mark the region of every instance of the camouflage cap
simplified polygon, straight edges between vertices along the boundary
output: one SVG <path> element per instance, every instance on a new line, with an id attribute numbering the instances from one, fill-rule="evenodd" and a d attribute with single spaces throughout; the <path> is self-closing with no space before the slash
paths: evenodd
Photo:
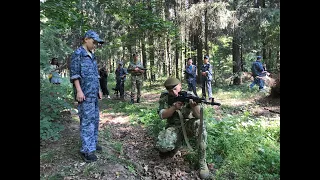
<path id="1" fill-rule="evenodd" d="M 165 86 L 167 90 L 171 90 L 172 89 L 177 85 L 180 83 L 181 83 L 179 79 L 172 77 L 171 77 L 167 78 L 168 79 L 164 82 L 164 86 Z"/>
<path id="2" fill-rule="evenodd" d="M 92 38 L 93 39 L 99 43 L 102 44 L 105 42 L 103 40 L 99 38 L 99 36 L 96 32 L 92 30 L 88 30 L 85 34 L 84 38 L 85 37 Z"/>

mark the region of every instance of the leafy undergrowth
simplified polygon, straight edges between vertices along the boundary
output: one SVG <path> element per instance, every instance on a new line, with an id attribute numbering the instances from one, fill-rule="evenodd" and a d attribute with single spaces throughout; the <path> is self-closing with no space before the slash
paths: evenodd
<path id="1" fill-rule="evenodd" d="M 157 113 L 157 102 L 160 92 L 164 89 L 152 87 L 144 90 L 141 103 L 133 105 L 129 104 L 129 95 L 128 91 L 125 101 L 116 100 L 113 95 L 111 99 L 103 99 L 100 103 L 100 127 L 99 142 L 104 151 L 97 153 L 98 161 L 93 163 L 84 163 L 79 154 L 79 118 L 75 115 L 65 116 L 64 124 L 65 128 L 58 141 L 42 143 L 40 150 L 40 179 L 161 179 L 199 179 L 196 161 L 197 157 L 195 152 L 189 152 L 183 147 L 171 158 L 160 159 L 158 152 L 154 148 L 154 139 L 156 135 L 165 125 L 165 121 L 159 119 Z M 221 107 L 204 106 L 204 115 L 206 119 L 208 136 L 207 155 L 207 162 L 213 179 L 280 179 L 280 118 L 278 112 L 280 113 L 280 101 L 267 98 L 265 94 L 247 91 L 246 84 L 242 86 L 214 89 L 215 100 L 222 103 Z M 190 139 L 191 144 L 194 145 L 194 140 Z M 198 95 L 202 89 L 198 87 Z"/>

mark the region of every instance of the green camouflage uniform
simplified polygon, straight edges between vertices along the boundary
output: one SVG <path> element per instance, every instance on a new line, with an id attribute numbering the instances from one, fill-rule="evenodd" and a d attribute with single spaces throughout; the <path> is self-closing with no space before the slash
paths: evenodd
<path id="1" fill-rule="evenodd" d="M 143 81 L 143 73 L 137 73 L 133 71 L 131 70 L 133 70 L 137 67 L 143 68 L 143 65 L 138 60 L 135 64 L 134 61 L 130 61 L 127 71 L 131 74 L 131 99 L 134 99 L 135 94 L 137 89 L 137 98 L 140 98 L 141 96 L 141 88 Z"/>
<path id="2" fill-rule="evenodd" d="M 167 124 L 166 129 L 160 132 L 158 136 L 156 145 L 157 149 L 161 152 L 167 152 L 179 147 L 184 139 L 182 132 L 181 124 L 178 113 L 174 112 L 172 116 L 167 119 Z M 181 112 L 184 118 L 184 122 L 186 131 L 187 132 L 187 136 L 191 137 L 193 136 L 198 137 L 198 132 L 200 124 L 200 119 L 196 118 L 195 117 L 192 112 L 192 110 L 189 103 L 184 103 L 186 104 L 182 107 Z M 168 104 L 168 99 L 173 97 L 167 93 L 162 93 L 160 97 L 159 103 L 159 107 L 158 111 L 159 113 L 161 109 L 166 109 L 172 106 Z M 206 144 L 207 140 L 207 135 L 206 130 L 204 125 L 203 128 L 203 141 L 201 144 L 204 149 L 200 149 L 200 152 L 205 153 Z M 188 93 L 192 94 L 194 93 L 190 91 Z M 205 155 L 201 155 L 204 156 L 205 158 Z"/>
<path id="3" fill-rule="evenodd" d="M 199 158 L 200 174 L 200 179 L 205 179 L 209 177 L 209 170 L 206 161 L 206 154 L 207 136 L 205 118 L 204 120 L 202 116 L 202 125 L 200 120 L 193 115 L 192 109 L 189 103 L 185 103 L 180 110 L 176 110 L 171 117 L 167 118 L 167 124 L 166 129 L 160 132 L 157 138 L 156 147 L 160 152 L 164 153 L 169 152 L 169 153 L 173 152 L 180 146 L 182 141 L 184 140 L 183 131 L 180 118 L 181 117 L 183 122 L 186 136 L 197 136 L 197 145 Z M 167 92 L 161 94 L 159 101 L 159 105 L 158 112 L 161 119 L 161 111 L 162 111 L 171 107 L 173 105 L 172 101 L 174 97 Z M 163 83 L 167 90 L 171 90 L 177 85 L 181 82 L 178 78 L 170 77 Z M 204 109 L 200 108 L 200 116 L 203 115 L 203 110 Z M 195 96 L 193 92 L 189 91 L 187 93 Z M 191 148 L 188 142 L 187 147 Z"/>

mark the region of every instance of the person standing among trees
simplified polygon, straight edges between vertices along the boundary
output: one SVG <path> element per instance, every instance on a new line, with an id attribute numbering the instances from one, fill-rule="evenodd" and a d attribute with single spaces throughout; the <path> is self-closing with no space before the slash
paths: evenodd
<path id="1" fill-rule="evenodd" d="M 102 147 L 98 145 L 99 112 L 98 99 L 102 99 L 102 93 L 100 88 L 99 79 L 99 74 L 98 69 L 97 62 L 92 51 L 99 43 L 103 45 L 104 41 L 100 39 L 98 34 L 94 30 L 90 30 L 85 33 L 82 42 L 82 46 L 75 50 L 71 56 L 70 73 L 70 80 L 73 85 L 75 98 L 78 102 L 78 112 L 80 120 L 80 129 L 81 147 L 80 151 L 81 155 L 85 162 L 92 162 L 97 160 L 97 156 L 95 155 L 95 151 L 101 151 Z"/>
<path id="2" fill-rule="evenodd" d="M 134 101 L 135 94 L 137 94 L 137 101 L 135 102 L 140 103 L 141 93 L 141 89 L 143 81 L 143 76 L 144 70 L 140 69 L 143 68 L 144 68 L 142 64 L 138 59 L 138 54 L 133 54 L 133 61 L 130 61 L 127 71 L 131 74 L 131 102 L 133 105 Z M 137 90 L 137 93 L 136 92 Z"/>
<path id="3" fill-rule="evenodd" d="M 107 70 L 106 65 L 102 65 L 102 66 L 99 70 L 100 80 L 100 84 L 103 95 L 106 98 L 110 99 L 108 85 L 108 68 Z"/>
<path id="4" fill-rule="evenodd" d="M 204 56 L 203 65 L 201 67 L 201 73 L 202 91 L 202 97 L 205 98 L 206 98 L 206 89 L 207 91 L 209 97 L 209 101 L 211 101 L 212 97 L 212 88 L 211 84 L 212 78 L 212 67 L 210 63 L 209 62 L 209 56 L 205 55 L 207 56 Z"/>
<path id="5" fill-rule="evenodd" d="M 126 75 L 128 74 L 124 68 L 123 67 L 123 62 L 121 61 L 118 62 L 118 67 L 115 72 L 116 78 L 116 87 L 115 89 L 117 98 L 118 96 L 118 92 L 120 92 L 120 99 L 123 100 L 124 100 L 124 84 L 126 79 Z"/>
<path id="6" fill-rule="evenodd" d="M 58 59 L 56 58 L 52 58 L 50 64 L 51 64 L 50 67 L 50 72 L 49 76 L 52 76 L 50 77 L 49 78 L 50 83 L 55 84 L 61 84 L 60 67 L 58 61 Z"/>
<path id="7" fill-rule="evenodd" d="M 196 82 L 197 72 L 197 68 L 196 66 L 191 63 L 193 63 L 192 58 L 188 58 L 188 60 L 186 68 L 185 67 L 186 78 L 188 85 L 188 91 L 193 91 L 193 93 L 197 96 L 198 96 L 196 90 Z"/>

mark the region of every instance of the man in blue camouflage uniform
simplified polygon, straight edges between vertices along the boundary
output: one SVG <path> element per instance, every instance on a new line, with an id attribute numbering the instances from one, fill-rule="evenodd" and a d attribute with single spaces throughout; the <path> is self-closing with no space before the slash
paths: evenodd
<path id="1" fill-rule="evenodd" d="M 201 73 L 202 91 L 202 97 L 205 98 L 206 98 L 206 89 L 208 94 L 209 98 L 209 101 L 211 101 L 212 97 L 212 88 L 211 84 L 212 78 L 212 67 L 210 63 L 209 62 L 209 56 L 205 55 L 204 58 L 203 65 L 201 67 Z"/>
<path id="2" fill-rule="evenodd" d="M 128 71 L 131 75 L 131 103 L 134 103 L 134 98 L 136 93 L 137 95 L 137 103 L 140 103 L 141 91 L 141 86 L 142 88 L 144 70 L 143 70 L 139 68 L 144 68 L 141 62 L 139 61 L 138 60 L 138 56 L 137 54 L 133 54 L 133 61 L 130 61 L 129 65 L 127 69 Z M 137 90 L 137 94 L 136 92 Z"/>
<path id="3" fill-rule="evenodd" d="M 115 72 L 116 78 L 116 89 L 115 87 L 116 93 L 117 98 L 118 96 L 118 90 L 120 93 L 120 99 L 123 100 L 124 100 L 124 84 L 126 79 L 126 75 L 128 74 L 125 68 L 123 68 L 123 62 L 121 61 L 118 62 L 118 67 Z"/>
<path id="4" fill-rule="evenodd" d="M 102 93 L 100 89 L 99 80 L 99 76 L 97 63 L 94 56 L 93 51 L 96 47 L 98 43 L 102 44 L 104 43 L 99 37 L 97 33 L 89 29 L 85 34 L 83 38 L 82 46 L 75 50 L 71 56 L 70 75 L 70 80 L 74 88 L 75 98 L 78 102 L 78 112 L 80 120 L 80 136 L 82 145 L 80 151 L 83 159 L 87 162 L 92 162 L 97 160 L 97 156 L 93 153 L 97 150 L 101 150 L 101 148 L 98 144 L 99 111 L 98 102 L 98 98 L 101 99 L 102 97 Z"/>
<path id="5" fill-rule="evenodd" d="M 250 84 L 250 90 L 252 89 L 255 84 L 257 84 L 259 86 L 259 90 L 262 91 L 263 91 L 264 86 L 264 82 L 263 77 L 265 77 L 267 73 L 264 68 L 261 62 L 261 56 L 257 56 L 257 57 L 256 61 L 252 63 L 251 72 L 252 70 L 252 76 L 254 77 L 254 81 Z"/>
<path id="6" fill-rule="evenodd" d="M 182 88 L 181 82 L 176 78 L 169 77 L 165 82 L 164 85 L 167 90 L 167 92 L 161 94 L 159 101 L 159 105 L 158 112 L 161 119 L 167 119 L 166 129 L 161 131 L 157 137 L 156 148 L 159 150 L 160 156 L 169 156 L 175 153 L 180 146 L 184 138 L 182 126 L 180 116 L 182 120 L 185 127 L 186 133 L 189 136 L 199 137 L 199 128 L 203 128 L 202 129 L 202 142 L 197 142 L 199 156 L 200 174 L 200 178 L 204 179 L 209 176 L 209 172 L 206 161 L 206 155 L 207 133 L 204 125 L 200 127 L 200 107 L 197 103 L 192 101 L 192 100 L 188 103 L 177 102 L 170 104 L 172 98 L 177 97 Z M 192 91 L 188 91 L 188 93 L 194 95 Z"/>
<path id="7" fill-rule="evenodd" d="M 197 68 L 196 66 L 192 64 L 192 58 L 188 58 L 187 67 L 186 65 L 185 71 L 186 75 L 186 79 L 188 83 L 188 91 L 193 91 L 193 93 L 197 96 L 198 96 L 196 90 L 196 82 L 197 72 Z"/>

